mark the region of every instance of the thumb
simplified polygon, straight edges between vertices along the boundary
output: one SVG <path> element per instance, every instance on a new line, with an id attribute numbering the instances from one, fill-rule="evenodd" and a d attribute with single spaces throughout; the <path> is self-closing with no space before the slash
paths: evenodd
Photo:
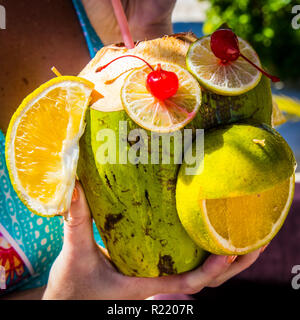
<path id="1" fill-rule="evenodd" d="M 73 193 L 72 200 L 69 212 L 67 217 L 64 222 L 64 249 L 75 249 L 77 252 L 82 250 L 86 251 L 90 248 L 94 247 L 95 244 L 93 235 L 92 220 L 89 208 L 82 187 L 78 181 L 76 181 Z"/>

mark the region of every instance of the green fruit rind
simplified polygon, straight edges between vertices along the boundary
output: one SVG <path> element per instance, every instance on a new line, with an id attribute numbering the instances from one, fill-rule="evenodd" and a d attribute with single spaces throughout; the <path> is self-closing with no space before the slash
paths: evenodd
<path id="1" fill-rule="evenodd" d="M 259 123 L 265 123 L 271 125 L 272 107 L 273 109 L 270 81 L 267 77 L 262 76 L 260 81 L 256 87 L 244 94 L 237 96 L 222 96 L 207 90 L 202 90 L 202 104 L 196 118 L 198 117 L 200 122 L 200 128 L 210 128 L 225 124 L 238 122 L 247 119 L 251 119 Z"/>
<path id="2" fill-rule="evenodd" d="M 179 220 L 176 209 L 175 193 L 178 165 L 140 164 L 108 164 L 102 165 L 97 162 L 97 151 L 101 143 L 97 139 L 97 134 L 101 129 L 108 128 L 113 129 L 118 137 L 119 129 L 119 121 L 127 121 L 128 131 L 138 126 L 129 119 L 125 111 L 121 111 L 105 113 L 90 109 L 86 117 L 87 124 L 85 133 L 80 142 L 80 157 L 78 165 L 78 175 L 83 185 L 95 221 L 113 262 L 122 273 L 132 276 L 151 277 L 180 273 L 193 269 L 201 263 L 206 256 L 206 252 L 199 248 L 188 235 Z M 120 145 L 117 141 L 117 151 Z M 131 146 L 127 142 L 127 147 Z"/>
<path id="3" fill-rule="evenodd" d="M 241 124 L 235 124 L 209 131 L 205 134 L 204 141 L 204 163 L 199 163 L 197 175 L 185 175 L 186 164 L 182 164 L 177 182 L 177 190 L 190 187 L 188 185 L 199 186 L 198 199 L 215 199 L 242 196 L 264 191 L 294 175 L 296 163 L 293 153 L 286 141 L 273 129 L 269 126 L 264 124 L 259 125 Z"/>
<path id="4" fill-rule="evenodd" d="M 205 135 L 204 170 L 199 175 L 189 176 L 185 174 L 185 164 L 182 165 L 178 175 L 176 191 L 176 207 L 181 222 L 191 237 L 202 248 L 212 253 L 221 255 L 244 254 L 257 249 L 266 244 L 274 237 L 281 227 L 288 213 L 293 198 L 295 181 L 294 173 L 296 164 L 294 156 L 289 146 L 279 134 L 268 126 L 264 125 L 235 124 L 218 129 L 208 131 Z M 277 184 L 290 178 L 290 195 L 283 214 L 271 234 L 257 243 L 250 251 L 246 248 L 225 248 L 208 226 L 206 215 L 202 211 L 200 205 L 201 199 L 213 199 L 226 198 L 257 193 L 272 188 Z M 253 139 L 264 140 L 265 145 L 254 143 Z"/>
<path id="5" fill-rule="evenodd" d="M 84 188 L 93 217 L 113 262 L 122 273 L 132 276 L 152 277 L 189 271 L 200 265 L 208 254 L 196 245 L 187 233 L 180 222 L 177 212 L 175 194 L 178 172 L 180 168 L 180 164 L 172 164 L 173 154 L 170 155 L 171 164 L 136 164 L 109 164 L 101 165 L 97 160 L 97 151 L 102 142 L 96 140 L 99 130 L 107 128 L 115 132 L 117 139 L 117 151 L 119 146 L 118 136 L 119 132 L 119 121 L 127 121 L 128 127 L 128 133 L 132 129 L 139 128 L 128 116 L 125 111 L 103 112 L 90 108 L 86 116 L 87 127 L 80 143 L 80 153 L 77 172 Z M 206 90 L 202 90 L 202 102 L 196 117 L 184 128 L 205 129 L 239 121 L 250 120 L 262 123 L 271 124 L 272 107 L 272 99 L 269 79 L 263 76 L 257 86 L 246 93 L 239 96 L 221 96 Z M 181 34 L 161 39 L 155 47 L 167 48 L 163 51 L 159 50 L 155 54 L 160 58 L 162 51 L 166 56 L 163 61 L 171 61 L 186 69 L 185 56 L 190 42 L 197 39 Z M 96 63 L 100 65 L 104 55 L 112 55 L 111 49 L 104 48 L 82 74 L 85 75 L 94 74 L 94 68 Z M 150 41 L 141 44 L 143 53 L 153 55 L 153 48 Z M 114 47 L 113 51 L 122 49 Z M 131 148 L 128 142 L 126 148 Z"/>

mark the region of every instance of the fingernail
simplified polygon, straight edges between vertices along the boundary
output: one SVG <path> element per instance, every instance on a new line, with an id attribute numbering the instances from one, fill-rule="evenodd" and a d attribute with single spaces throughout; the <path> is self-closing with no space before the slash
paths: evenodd
<path id="1" fill-rule="evenodd" d="M 72 198 L 72 202 L 76 202 L 78 200 L 79 196 L 78 192 L 76 187 L 75 186 L 73 191 Z"/>
<path id="2" fill-rule="evenodd" d="M 227 263 L 230 264 L 231 264 L 236 260 L 237 256 L 238 255 L 234 255 L 232 256 L 228 256 L 226 260 Z"/>
<path id="3" fill-rule="evenodd" d="M 261 246 L 260 253 L 263 253 L 267 247 L 268 245 L 269 244 L 266 245 L 262 247 Z"/>
<path id="4" fill-rule="evenodd" d="M 63 216 L 65 222 L 69 223 L 72 219 L 70 216 L 69 212 L 65 212 L 62 216 Z"/>

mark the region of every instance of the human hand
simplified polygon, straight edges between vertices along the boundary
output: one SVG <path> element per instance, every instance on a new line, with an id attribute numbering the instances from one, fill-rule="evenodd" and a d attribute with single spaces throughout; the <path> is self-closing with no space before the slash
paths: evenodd
<path id="1" fill-rule="evenodd" d="M 172 29 L 171 16 L 176 0 L 121 0 L 123 7 L 128 20 L 130 30 L 134 41 L 139 40 L 151 39 L 172 33 Z M 123 42 L 118 24 L 115 18 L 111 0 L 82 0 L 87 14 L 95 30 L 105 45 L 114 43 Z"/>
<path id="2" fill-rule="evenodd" d="M 243 256 L 226 256 L 210 255 L 203 265 L 192 271 L 177 275 L 173 275 L 154 278 L 148 278 L 130 277 L 123 275 L 117 271 L 110 261 L 107 251 L 96 244 L 93 235 L 92 220 L 82 187 L 76 182 L 68 221 L 64 225 L 64 242 L 62 250 L 51 269 L 48 284 L 43 299 L 111 299 L 115 300 L 122 299 L 143 299 L 159 293 L 179 293 L 192 294 L 198 292 L 205 287 L 216 287 L 248 267 L 259 257 L 261 249 Z"/>

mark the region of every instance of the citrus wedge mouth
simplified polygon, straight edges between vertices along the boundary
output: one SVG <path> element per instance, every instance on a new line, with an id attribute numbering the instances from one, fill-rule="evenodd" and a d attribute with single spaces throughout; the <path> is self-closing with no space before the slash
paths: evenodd
<path id="1" fill-rule="evenodd" d="M 11 119 L 7 133 L 5 154 L 11 181 L 19 197 L 29 210 L 39 215 L 46 216 L 53 216 L 67 212 L 70 206 L 75 181 L 77 162 L 79 155 L 79 139 L 84 131 L 84 115 L 89 103 L 91 93 L 93 89 L 93 84 L 79 77 L 64 76 L 51 79 L 25 98 Z"/>
<path id="2" fill-rule="evenodd" d="M 221 251 L 225 254 L 235 254 L 239 255 L 251 252 L 269 243 L 279 230 L 284 222 L 292 202 L 294 193 L 295 174 L 288 179 L 274 187 L 258 194 L 251 195 L 233 198 L 221 199 L 200 200 L 200 206 L 203 216 L 204 221 L 207 226 L 207 231 L 212 240 L 213 245 L 209 248 L 203 248 L 218 253 Z"/>
<path id="3" fill-rule="evenodd" d="M 196 171 L 191 175 L 186 172 L 187 163 L 182 163 L 178 176 L 176 190 L 176 205 L 179 218 L 182 224 L 192 239 L 203 249 L 214 254 L 229 255 L 242 255 L 251 252 L 268 243 L 277 233 L 281 227 L 288 213 L 294 195 L 296 162 L 294 155 L 287 143 L 271 126 L 240 123 L 213 130 L 208 131 L 204 138 L 204 157 L 199 164 Z M 192 153 L 195 149 L 195 143 L 191 147 Z"/>
<path id="4" fill-rule="evenodd" d="M 146 86 L 146 80 L 147 76 L 151 70 L 148 66 L 132 71 L 126 78 L 121 91 L 121 98 L 123 106 L 130 118 L 140 126 L 147 130 L 162 133 L 172 132 L 180 129 L 193 120 L 199 110 L 201 103 L 201 89 L 196 79 L 186 70 L 175 64 L 161 63 L 162 69 L 176 73 L 179 81 L 179 87 L 177 93 L 173 96 L 165 100 L 160 100 L 154 97 L 148 90 Z"/>
<path id="5" fill-rule="evenodd" d="M 210 36 L 206 36 L 201 38 L 192 44 L 191 45 L 187 53 L 186 62 L 188 70 L 195 76 L 203 87 L 220 95 L 230 95 L 228 96 L 240 95 L 254 88 L 259 82 L 262 76 L 260 72 L 246 61 L 240 57 L 235 61 L 223 63 L 220 59 L 215 56 L 210 47 Z M 259 67 L 262 67 L 258 56 L 252 47 L 244 40 L 238 37 L 240 52 Z"/>

